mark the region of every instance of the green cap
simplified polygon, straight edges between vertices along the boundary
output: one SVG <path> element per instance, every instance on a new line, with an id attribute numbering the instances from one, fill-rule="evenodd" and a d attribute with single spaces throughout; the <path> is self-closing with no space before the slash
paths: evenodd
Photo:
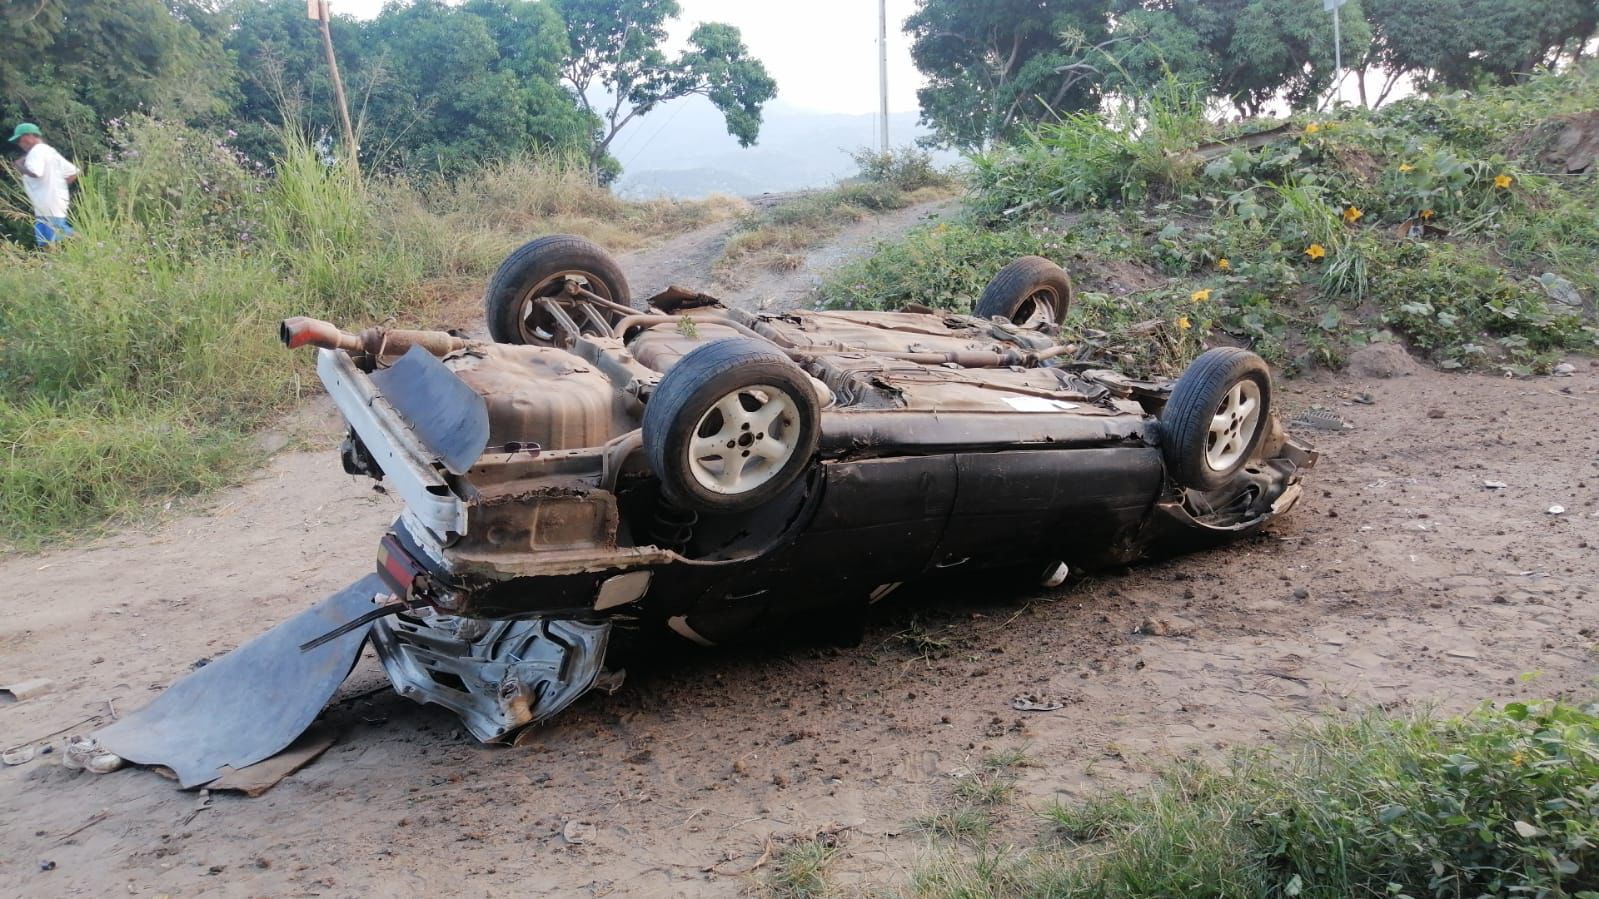
<path id="1" fill-rule="evenodd" d="M 34 124 L 24 122 L 16 126 L 9 140 L 11 142 L 17 142 L 22 137 L 26 135 L 42 136 L 42 132 L 38 126 Z"/>

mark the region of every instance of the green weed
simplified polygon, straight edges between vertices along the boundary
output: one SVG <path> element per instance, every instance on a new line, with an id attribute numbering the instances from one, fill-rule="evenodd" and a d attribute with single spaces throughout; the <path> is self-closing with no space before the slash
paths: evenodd
<path id="1" fill-rule="evenodd" d="M 487 273 L 508 248 L 550 229 L 628 237 L 629 241 L 729 214 L 731 204 L 625 204 L 589 183 L 582 184 L 557 160 L 534 158 L 510 162 L 456 185 L 360 180 L 352 170 L 326 166 L 311 145 L 292 131 L 269 169 L 242 158 L 212 137 L 178 126 L 138 117 L 119 129 L 111 160 L 86 167 L 73 211 L 79 236 L 47 254 L 0 240 L 0 536 L 0 546 L 31 548 L 50 538 L 91 533 L 110 519 L 139 516 L 173 498 L 225 484 L 260 463 L 247 437 L 293 403 L 315 382 L 307 354 L 287 354 L 276 341 L 276 321 L 289 315 L 313 314 L 357 329 L 403 315 L 414 319 L 430 300 L 429 279 Z"/>
<path id="2" fill-rule="evenodd" d="M 1513 703 L 1459 718 L 1369 716 L 1322 725 L 1283 751 L 1248 751 L 1223 767 L 1184 763 L 1167 771 L 1149 789 L 1049 811 L 1057 841 L 1012 854 L 940 858 L 917 878 L 916 893 L 923 896 L 1222 897 L 1353 897 L 1560 896 L 1591 897 L 1599 887 L 1599 822 L 1592 812 L 1599 780 L 1599 720 L 1594 709 Z"/>

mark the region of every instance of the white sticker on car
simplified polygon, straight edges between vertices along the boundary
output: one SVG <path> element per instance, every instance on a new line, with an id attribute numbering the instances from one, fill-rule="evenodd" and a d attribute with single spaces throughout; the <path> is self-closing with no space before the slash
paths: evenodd
<path id="1" fill-rule="evenodd" d="M 1005 397 L 1005 402 L 1018 412 L 1050 412 L 1067 411 L 1077 408 L 1077 404 L 1041 397 L 1023 396 Z"/>

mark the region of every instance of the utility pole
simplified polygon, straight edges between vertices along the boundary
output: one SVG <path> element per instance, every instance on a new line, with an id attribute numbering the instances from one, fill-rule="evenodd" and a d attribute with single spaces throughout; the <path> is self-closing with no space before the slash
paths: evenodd
<path id="1" fill-rule="evenodd" d="M 331 35 L 329 0 L 307 0 L 309 16 L 319 22 L 326 57 L 329 68 L 339 116 L 344 134 L 346 150 L 349 154 L 352 167 L 359 178 L 358 146 L 349 111 L 341 76 L 337 63 Z"/>
<path id="2" fill-rule="evenodd" d="M 888 70 L 887 25 L 886 0 L 879 0 L 880 18 L 879 48 L 880 52 L 880 85 L 881 103 L 880 107 L 881 127 L 881 153 L 890 153 L 888 83 Z"/>
<path id="3" fill-rule="evenodd" d="M 1348 0 L 1323 0 L 1324 10 L 1332 12 L 1335 47 L 1335 75 L 1333 104 L 1336 105 L 1338 95 L 1344 77 L 1341 53 L 1341 38 L 1340 7 L 1345 4 Z"/>

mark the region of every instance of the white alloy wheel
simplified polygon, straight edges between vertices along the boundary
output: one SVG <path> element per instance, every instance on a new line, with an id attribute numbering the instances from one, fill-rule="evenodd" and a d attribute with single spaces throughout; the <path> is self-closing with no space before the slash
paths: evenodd
<path id="1" fill-rule="evenodd" d="M 1248 379 L 1236 382 L 1224 395 L 1212 418 L 1207 439 L 1205 457 L 1207 465 L 1214 471 L 1230 471 L 1254 445 L 1254 438 L 1261 423 L 1261 396 L 1258 384 Z"/>
<path id="2" fill-rule="evenodd" d="M 769 385 L 752 385 L 734 390 L 721 398 L 702 416 L 689 443 L 689 469 L 696 482 L 707 491 L 725 495 L 743 494 L 759 488 L 783 470 L 798 449 L 799 411 L 784 390 Z"/>

